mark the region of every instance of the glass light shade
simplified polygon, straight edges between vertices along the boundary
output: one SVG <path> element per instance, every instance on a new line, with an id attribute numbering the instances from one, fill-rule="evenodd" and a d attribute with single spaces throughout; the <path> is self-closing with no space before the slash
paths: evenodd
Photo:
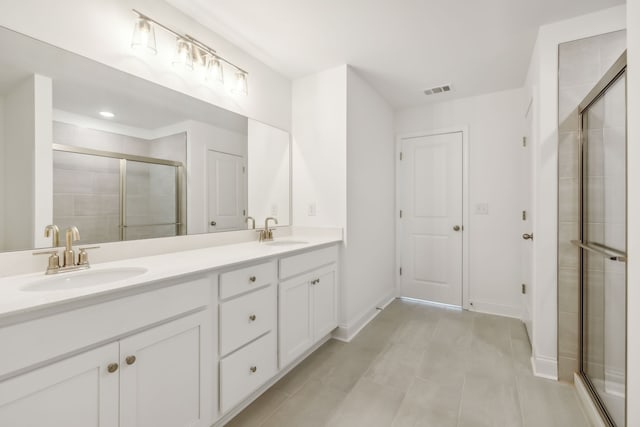
<path id="1" fill-rule="evenodd" d="M 224 83 L 224 77 L 222 65 L 220 60 L 212 55 L 207 57 L 206 66 L 206 72 L 205 77 L 206 81 L 211 82 L 215 82 Z"/>
<path id="2" fill-rule="evenodd" d="M 152 23 L 147 19 L 140 17 L 135 20 L 131 44 L 132 48 L 146 50 L 154 54 L 157 53 L 155 33 Z"/>
<path id="3" fill-rule="evenodd" d="M 193 68 L 193 62 L 192 47 L 191 43 L 186 40 L 178 38 L 176 42 L 176 51 L 173 62 L 174 66 L 184 67 L 185 69 L 192 70 Z"/>
<path id="4" fill-rule="evenodd" d="M 248 95 L 248 81 L 247 74 L 241 71 L 237 71 L 235 76 L 236 80 L 233 87 L 232 92 L 237 94 L 241 94 Z"/>

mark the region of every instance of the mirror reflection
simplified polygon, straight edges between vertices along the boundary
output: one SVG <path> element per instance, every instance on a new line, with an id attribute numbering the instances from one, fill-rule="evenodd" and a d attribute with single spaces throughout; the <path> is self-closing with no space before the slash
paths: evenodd
<path id="1" fill-rule="evenodd" d="M 61 229 L 76 225 L 80 231 L 80 244 L 107 242 L 246 229 L 255 223 L 259 229 L 267 216 L 277 217 L 280 225 L 288 225 L 290 220 L 290 139 L 288 133 L 57 48 L 0 27 L 0 48 L 4 53 L 0 63 L 0 251 L 49 247 L 53 243 L 44 237 L 44 227 L 54 223 Z"/>

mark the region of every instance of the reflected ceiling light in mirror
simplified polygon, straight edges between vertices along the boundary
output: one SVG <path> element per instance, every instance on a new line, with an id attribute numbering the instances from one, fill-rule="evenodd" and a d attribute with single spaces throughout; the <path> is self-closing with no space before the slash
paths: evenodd
<path id="1" fill-rule="evenodd" d="M 173 65 L 190 70 L 197 68 L 199 72 L 197 74 L 201 75 L 201 71 L 204 70 L 204 79 L 208 82 L 224 83 L 224 67 L 233 69 L 235 76 L 235 82 L 227 82 L 231 87 L 231 92 L 248 95 L 248 72 L 222 57 L 213 48 L 186 34 L 180 34 L 143 14 L 134 9 L 132 10 L 137 15 L 132 42 L 132 48 L 146 47 L 156 53 L 154 25 L 176 37 L 176 44 Z"/>
<path id="2" fill-rule="evenodd" d="M 99 115 L 105 118 L 114 118 L 115 116 L 115 114 L 111 112 L 107 111 L 101 111 L 100 110 Z"/>
<path id="3" fill-rule="evenodd" d="M 248 87 L 247 74 L 242 71 L 237 71 L 235 75 L 235 81 L 232 90 L 233 93 L 240 94 L 248 95 Z"/>
<path id="4" fill-rule="evenodd" d="M 155 32 L 151 22 L 149 19 L 140 15 L 135 21 L 131 45 L 132 48 L 146 51 L 153 54 L 157 54 Z"/>

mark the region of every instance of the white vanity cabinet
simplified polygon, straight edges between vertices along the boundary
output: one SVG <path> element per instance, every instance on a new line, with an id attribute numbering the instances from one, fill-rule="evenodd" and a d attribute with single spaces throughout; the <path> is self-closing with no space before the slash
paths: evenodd
<path id="1" fill-rule="evenodd" d="M 285 367 L 301 355 L 313 345 L 337 327 L 337 268 L 338 250 L 337 246 L 325 248 L 280 259 L 279 310 L 279 365 L 281 369 Z"/>
<path id="2" fill-rule="evenodd" d="M 275 259 L 267 262 L 236 269 L 220 274 L 219 324 L 220 412 L 226 413 L 273 377 L 277 372 L 277 264 Z"/>
<path id="3" fill-rule="evenodd" d="M 212 371 L 211 336 L 213 318 L 209 309 L 211 282 L 202 278 L 183 285 L 177 285 L 42 318 L 0 329 L 0 337 L 13 337 L 14 348 L 4 349 L 0 357 L 12 366 L 21 368 L 16 375 L 0 382 L 0 426 L 37 426 L 164 427 L 209 426 L 212 419 L 210 407 L 214 388 Z M 15 355 L 29 355 L 36 349 L 47 348 L 34 370 L 32 366 L 20 367 Z M 38 332 L 35 342 L 24 336 L 18 340 L 18 333 Z M 182 292 L 191 292 L 191 296 L 181 298 Z M 51 347 L 61 353 L 51 353 Z"/>

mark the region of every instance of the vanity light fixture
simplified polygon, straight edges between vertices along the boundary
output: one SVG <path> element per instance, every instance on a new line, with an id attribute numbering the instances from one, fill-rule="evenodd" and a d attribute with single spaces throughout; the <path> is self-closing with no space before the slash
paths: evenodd
<path id="1" fill-rule="evenodd" d="M 135 49 L 145 49 L 155 55 L 157 52 L 155 34 L 151 21 L 147 18 L 139 14 L 134 24 L 134 29 L 132 39 L 131 47 Z"/>
<path id="2" fill-rule="evenodd" d="M 173 65 L 189 70 L 196 68 L 204 71 L 204 78 L 207 82 L 224 84 L 225 75 L 224 71 L 225 67 L 231 68 L 235 77 L 231 90 L 231 92 L 248 95 L 248 72 L 220 56 L 214 49 L 186 34 L 180 34 L 143 14 L 133 8 L 136 18 L 131 46 L 135 48 L 143 47 L 155 54 L 157 53 L 154 29 L 155 26 L 171 34 L 176 37 L 176 49 L 173 61 Z"/>
<path id="3" fill-rule="evenodd" d="M 111 112 L 107 111 L 102 111 L 98 113 L 105 118 L 114 118 L 115 116 L 115 114 Z"/>

